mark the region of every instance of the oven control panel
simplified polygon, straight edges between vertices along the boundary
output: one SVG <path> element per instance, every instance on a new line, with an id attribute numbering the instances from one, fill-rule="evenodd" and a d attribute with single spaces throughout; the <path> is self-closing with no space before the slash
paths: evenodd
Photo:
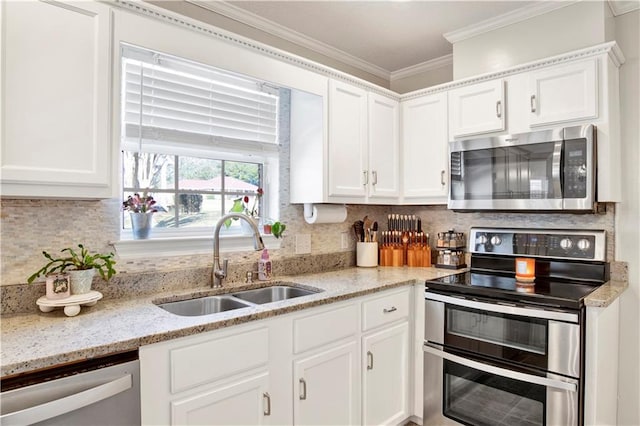
<path id="1" fill-rule="evenodd" d="M 469 247 L 472 253 L 490 253 L 504 255 L 539 257 L 600 261 L 606 261 L 606 243 L 604 230 L 588 230 L 584 231 L 543 229 L 513 229 L 491 228 L 471 228 L 469 235 Z"/>

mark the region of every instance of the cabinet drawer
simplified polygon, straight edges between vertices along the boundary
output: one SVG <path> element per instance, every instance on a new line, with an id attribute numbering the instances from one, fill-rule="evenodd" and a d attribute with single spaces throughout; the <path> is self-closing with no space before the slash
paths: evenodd
<path id="1" fill-rule="evenodd" d="M 300 353 L 310 349 L 326 345 L 327 344 L 356 334 L 358 330 L 358 306 L 354 304 L 348 305 L 296 319 L 293 324 L 294 340 L 294 353 Z"/>
<path id="2" fill-rule="evenodd" d="M 387 293 L 382 296 L 363 302 L 363 330 L 369 330 L 384 324 L 392 322 L 409 316 L 410 308 L 410 287 L 400 291 L 391 293 Z"/>
<path id="3" fill-rule="evenodd" d="M 203 384 L 208 383 L 254 368 L 266 365 L 268 361 L 268 343 L 269 335 L 267 327 L 213 339 L 208 341 L 170 350 L 171 393 L 177 393 Z"/>

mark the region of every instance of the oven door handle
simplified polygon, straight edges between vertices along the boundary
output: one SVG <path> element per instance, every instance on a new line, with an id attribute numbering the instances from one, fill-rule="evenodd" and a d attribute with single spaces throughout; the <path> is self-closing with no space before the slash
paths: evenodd
<path id="1" fill-rule="evenodd" d="M 578 315 L 573 313 L 555 311 L 520 307 L 507 304 L 493 303 L 487 303 L 468 299 L 461 297 L 457 297 L 447 296 L 425 290 L 425 297 L 426 299 L 464 307 L 492 312 L 501 313 L 550 320 L 556 320 L 574 323 L 578 324 Z"/>
<path id="2" fill-rule="evenodd" d="M 577 384 L 573 382 L 568 382 L 531 375 L 511 370 L 504 369 L 472 360 L 453 354 L 441 350 L 426 344 L 423 347 L 423 351 L 432 355 L 440 357 L 465 366 L 471 368 L 488 373 L 497 375 L 530 383 L 572 392 L 577 392 Z"/>

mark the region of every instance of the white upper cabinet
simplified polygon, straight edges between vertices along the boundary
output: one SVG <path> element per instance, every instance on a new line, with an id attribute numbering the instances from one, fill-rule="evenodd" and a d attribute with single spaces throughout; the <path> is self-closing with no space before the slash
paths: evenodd
<path id="1" fill-rule="evenodd" d="M 402 180 L 402 203 L 446 204 L 448 191 L 448 150 L 447 127 L 447 92 L 424 96 L 402 102 L 401 112 Z"/>
<path id="2" fill-rule="evenodd" d="M 531 126 L 542 125 L 594 118 L 598 117 L 598 92 L 597 67 L 596 58 L 585 61 L 558 66 L 529 73 L 529 88 L 530 92 L 529 105 L 529 122 Z"/>
<path id="3" fill-rule="evenodd" d="M 451 139 L 478 134 L 497 132 L 505 130 L 505 113 L 506 109 L 504 83 L 502 79 L 498 79 L 462 87 L 449 91 L 449 134 Z"/>
<path id="4" fill-rule="evenodd" d="M 329 83 L 328 201 L 369 203 L 397 201 L 399 194 L 399 149 L 398 144 L 399 122 L 399 103 L 392 99 L 370 92 L 340 81 L 332 80 Z"/>
<path id="5" fill-rule="evenodd" d="M 107 5 L 96 2 L 27 1 L 27 2 L 0 2 L 2 25 L 2 87 L 1 104 L 2 148 L 1 163 L 3 196 L 73 198 L 97 199 L 113 197 L 110 105 L 111 55 L 111 11 Z"/>
<path id="6" fill-rule="evenodd" d="M 367 91 L 342 82 L 331 80 L 329 86 L 329 139 L 328 143 L 329 161 L 328 197 L 365 197 L 368 173 L 366 162 L 367 158 Z"/>
<path id="7" fill-rule="evenodd" d="M 368 93 L 369 112 L 368 117 L 368 129 L 369 141 L 368 150 L 369 154 L 368 169 L 368 195 L 369 199 L 386 198 L 397 198 L 399 194 L 399 102 L 395 100 L 373 93 Z"/>

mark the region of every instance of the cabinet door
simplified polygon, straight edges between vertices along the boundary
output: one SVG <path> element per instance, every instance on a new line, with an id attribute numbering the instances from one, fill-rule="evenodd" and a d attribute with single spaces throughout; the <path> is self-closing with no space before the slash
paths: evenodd
<path id="1" fill-rule="evenodd" d="M 597 59 L 559 66 L 531 73 L 529 80 L 530 98 L 528 99 L 530 112 L 530 126 L 593 118 L 598 117 Z"/>
<path id="2" fill-rule="evenodd" d="M 330 81 L 329 106 L 329 137 L 328 170 L 329 178 L 328 197 L 360 197 L 364 200 L 368 175 L 368 169 L 366 165 L 367 153 L 367 92 L 361 89 L 338 81 Z"/>
<path id="3" fill-rule="evenodd" d="M 353 342 L 314 354 L 294 362 L 294 424 L 299 425 L 351 425 L 360 424 L 360 399 L 358 350 L 357 343 Z"/>
<path id="4" fill-rule="evenodd" d="M 110 146 L 110 85 L 111 13 L 108 6 L 95 2 L 26 1 L 22 2 L 1 2 L 2 14 L 2 107 L 2 149 L 1 162 L 3 195 L 45 197 L 107 198 L 112 196 L 111 173 L 112 155 Z"/>
<path id="5" fill-rule="evenodd" d="M 504 84 L 503 80 L 499 79 L 476 84 L 449 91 L 450 138 L 454 138 L 478 134 L 497 132 L 505 130 L 505 107 Z"/>
<path id="6" fill-rule="evenodd" d="M 405 322 L 369 335 L 363 338 L 363 411 L 364 415 L 363 424 L 369 425 L 398 424 L 409 416 L 409 324 Z"/>
<path id="7" fill-rule="evenodd" d="M 447 129 L 447 93 L 441 93 L 410 100 L 402 103 L 402 151 L 403 201 L 408 203 L 417 202 L 433 204 L 446 204 L 448 191 L 448 152 Z"/>
<path id="8" fill-rule="evenodd" d="M 369 144 L 368 148 L 369 156 L 369 176 L 368 195 L 370 199 L 383 198 L 398 198 L 399 192 L 399 102 L 374 93 L 369 93 L 369 112 L 368 116 L 369 130 Z"/>
<path id="9" fill-rule="evenodd" d="M 236 381 L 224 386 L 206 391 L 171 402 L 171 425 L 258 425 L 267 424 L 271 409 L 271 402 L 268 390 L 268 373 L 264 373 Z"/>

